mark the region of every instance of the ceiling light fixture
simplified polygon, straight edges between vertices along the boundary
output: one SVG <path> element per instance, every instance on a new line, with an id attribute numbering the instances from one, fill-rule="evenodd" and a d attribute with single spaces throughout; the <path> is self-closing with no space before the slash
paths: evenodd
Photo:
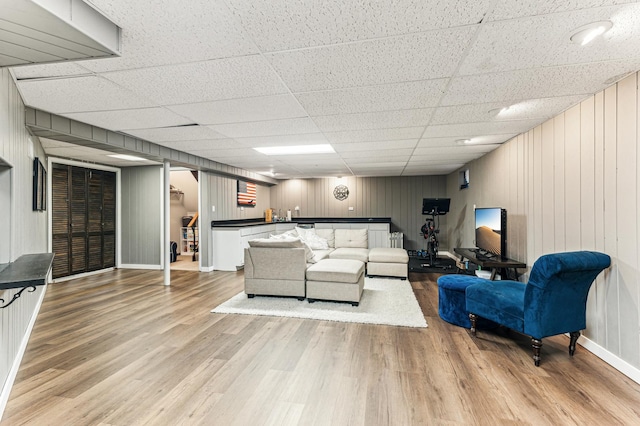
<path id="1" fill-rule="evenodd" d="M 471 139 L 459 139 L 454 142 L 459 145 L 463 145 L 470 144 L 472 142 Z"/>
<path id="2" fill-rule="evenodd" d="M 505 113 L 511 108 L 511 105 L 507 106 L 499 108 L 495 108 L 488 111 L 488 114 L 495 117 Z"/>
<path id="3" fill-rule="evenodd" d="M 289 146 L 263 147 L 252 148 L 265 155 L 285 155 L 308 154 L 312 154 L 335 153 L 335 151 L 330 144 L 321 144 L 317 145 L 311 145 Z"/>
<path id="4" fill-rule="evenodd" d="M 571 42 L 577 43 L 583 46 L 589 43 L 599 36 L 600 36 L 612 28 L 613 25 L 611 21 L 597 21 L 599 22 L 594 22 L 576 29 L 570 37 Z"/>
<path id="5" fill-rule="evenodd" d="M 122 154 L 110 154 L 112 155 L 107 155 L 107 156 L 124 160 L 131 161 L 145 161 L 145 159 L 143 158 L 130 155 Z"/>

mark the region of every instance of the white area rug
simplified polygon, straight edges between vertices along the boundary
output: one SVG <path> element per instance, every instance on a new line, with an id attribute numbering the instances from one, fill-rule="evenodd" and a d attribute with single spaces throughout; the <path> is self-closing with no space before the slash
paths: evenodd
<path id="1" fill-rule="evenodd" d="M 321 302 L 310 303 L 306 300 L 300 301 L 295 298 L 257 296 L 250 300 L 244 292 L 240 293 L 213 309 L 211 313 L 260 315 L 312 319 L 345 322 L 365 323 L 425 328 L 427 324 L 408 280 L 373 278 L 365 278 L 365 285 L 359 306 L 355 307 L 347 303 Z"/>

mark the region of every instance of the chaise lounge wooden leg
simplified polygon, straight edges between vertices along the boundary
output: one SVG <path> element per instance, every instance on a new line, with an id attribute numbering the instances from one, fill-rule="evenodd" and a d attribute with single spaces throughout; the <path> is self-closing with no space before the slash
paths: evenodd
<path id="1" fill-rule="evenodd" d="M 581 332 L 580 331 L 570 332 L 570 337 L 569 352 L 570 356 L 573 356 L 575 352 L 576 346 L 577 341 L 581 334 Z"/>
<path id="2" fill-rule="evenodd" d="M 536 367 L 540 366 L 540 352 L 542 345 L 542 341 L 539 339 L 532 338 L 533 355 L 533 359 Z"/>
<path id="3" fill-rule="evenodd" d="M 471 328 L 470 330 L 474 337 L 476 336 L 476 331 L 477 315 L 473 314 L 474 313 L 469 313 L 469 317 L 471 322 Z"/>

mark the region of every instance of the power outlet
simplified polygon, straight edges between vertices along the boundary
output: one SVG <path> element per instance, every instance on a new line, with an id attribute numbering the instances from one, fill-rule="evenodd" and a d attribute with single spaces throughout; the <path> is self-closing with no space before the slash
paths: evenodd
<path id="1" fill-rule="evenodd" d="M 348 208 L 349 211 L 354 211 L 354 207 L 350 206 Z"/>

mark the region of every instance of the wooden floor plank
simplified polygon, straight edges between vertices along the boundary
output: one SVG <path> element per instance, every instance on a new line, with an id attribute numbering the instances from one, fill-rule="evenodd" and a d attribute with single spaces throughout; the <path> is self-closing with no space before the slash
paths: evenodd
<path id="1" fill-rule="evenodd" d="M 425 329 L 273 317 L 209 313 L 212 308 L 243 290 L 243 272 L 214 272 L 172 271 L 172 286 L 163 286 L 162 271 L 116 270 L 49 286 L 0 425 L 151 425 L 268 424 L 315 425 L 620 424 L 640 424 L 640 386 L 579 346 L 573 359 L 567 353 L 568 340 L 564 335 L 545 339 L 540 368 L 533 366 L 529 338 L 502 330 L 479 331 L 475 339 L 468 330 L 443 322 L 438 316 L 437 274 L 410 274 L 411 285 L 429 326 Z"/>

